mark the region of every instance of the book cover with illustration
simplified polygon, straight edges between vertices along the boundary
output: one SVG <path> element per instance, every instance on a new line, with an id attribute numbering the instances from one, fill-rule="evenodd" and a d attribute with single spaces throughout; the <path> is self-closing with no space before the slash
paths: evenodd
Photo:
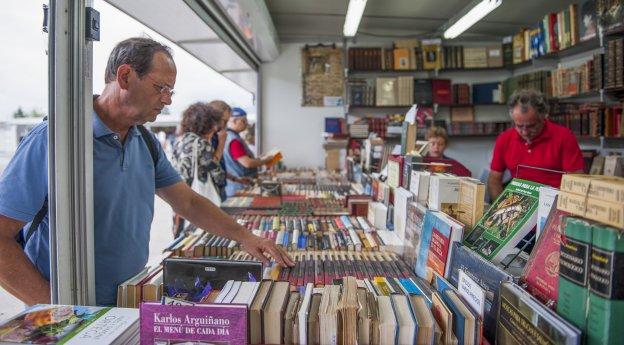
<path id="1" fill-rule="evenodd" d="M 537 211 L 539 196 L 539 189 L 542 185 L 534 182 L 518 179 L 513 179 L 499 196 L 473 229 L 466 235 L 464 242 L 468 247 L 494 263 L 500 263 L 508 254 L 514 254 L 519 250 L 514 247 L 537 225 Z"/>
<path id="2" fill-rule="evenodd" d="M 247 318 L 247 306 L 243 304 L 197 304 L 193 306 L 183 305 L 164 305 L 157 303 L 142 303 L 140 309 L 140 345 L 171 345 L 175 344 L 212 345 L 243 345 L 248 343 L 247 334 L 248 327 Z"/>
<path id="3" fill-rule="evenodd" d="M 99 345 L 104 344 L 125 343 L 131 340 L 132 334 L 138 324 L 138 311 L 134 309 L 80 306 L 56 305 L 34 305 L 0 326 L 0 343 L 43 344 L 66 344 L 70 345 L 85 344 Z"/>

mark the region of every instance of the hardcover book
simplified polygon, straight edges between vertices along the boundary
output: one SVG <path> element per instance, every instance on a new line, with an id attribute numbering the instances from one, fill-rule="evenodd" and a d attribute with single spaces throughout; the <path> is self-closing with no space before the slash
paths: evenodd
<path id="1" fill-rule="evenodd" d="M 565 238 L 561 243 L 559 269 L 557 313 L 580 329 L 585 332 L 586 328 L 589 270 L 592 240 L 592 227 L 590 222 L 579 218 L 570 217 L 566 219 L 564 231 Z"/>
<path id="2" fill-rule="evenodd" d="M 137 336 L 139 315 L 137 309 L 98 307 L 57 305 L 41 305 L 32 306 L 16 316 L 0 325 L 0 343 L 5 344 L 11 343 L 38 344 L 99 345 L 135 343 L 139 340 Z"/>
<path id="3" fill-rule="evenodd" d="M 487 259 L 498 265 L 507 255 L 517 253 L 516 245 L 536 226 L 537 218 L 537 210 L 540 184 L 519 179 L 513 179 L 499 196 L 473 229 L 465 237 L 465 244 Z"/>
<path id="4" fill-rule="evenodd" d="M 176 306 L 153 303 L 143 303 L 140 308 L 141 322 L 141 345 L 168 344 L 208 343 L 219 344 L 242 345 L 248 343 L 247 332 L 247 305 L 225 304 L 197 304 L 193 306 L 176 305 Z"/>
<path id="5" fill-rule="evenodd" d="M 565 223 L 565 218 L 570 214 L 552 207 L 542 234 L 539 238 L 533 250 L 525 268 L 522 279 L 527 285 L 527 291 L 543 303 L 554 308 L 558 295 L 558 289 L 559 267 L 561 238 L 563 234 L 563 227 Z"/>
<path id="6" fill-rule="evenodd" d="M 165 296 L 174 297 L 195 302 L 199 302 L 213 290 L 220 290 L 229 280 L 246 281 L 260 281 L 262 278 L 262 263 L 255 261 L 240 261 L 209 259 L 200 259 L 168 258 L 163 261 L 164 272 L 163 283 L 163 293 Z"/>
<path id="7" fill-rule="evenodd" d="M 590 291 L 588 309 L 587 332 L 587 344 L 620 344 L 624 338 L 624 328 L 621 323 L 624 318 L 624 238 L 621 233 L 624 231 L 594 223 L 593 228 L 591 256 L 589 274 L 589 287 Z"/>
<path id="8" fill-rule="evenodd" d="M 496 343 L 501 345 L 548 344 L 564 344 L 569 345 L 580 344 L 581 338 L 581 331 L 567 322 L 554 312 L 546 307 L 517 285 L 511 282 L 503 282 L 501 288 Z"/>

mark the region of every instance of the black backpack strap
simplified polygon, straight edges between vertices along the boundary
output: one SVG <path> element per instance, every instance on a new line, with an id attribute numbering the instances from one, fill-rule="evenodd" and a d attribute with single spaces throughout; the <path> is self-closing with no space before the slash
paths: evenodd
<path id="1" fill-rule="evenodd" d="M 152 136 L 147 129 L 142 125 L 137 125 L 138 128 L 144 141 L 147 146 L 153 161 L 154 165 L 154 167 L 156 167 L 158 160 L 158 150 L 155 142 Z"/>
<path id="2" fill-rule="evenodd" d="M 22 248 L 25 248 L 26 244 L 38 228 L 41 223 L 48 212 L 48 196 L 46 195 L 44 202 L 41 209 L 37 213 L 30 224 L 27 231 L 25 236 L 21 230 L 16 236 L 15 239 Z"/>

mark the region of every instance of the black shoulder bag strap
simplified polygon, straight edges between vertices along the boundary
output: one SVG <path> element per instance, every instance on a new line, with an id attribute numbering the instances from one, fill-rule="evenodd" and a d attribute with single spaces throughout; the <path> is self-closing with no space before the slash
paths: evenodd
<path id="1" fill-rule="evenodd" d="M 22 236 L 21 230 L 16 236 L 16 241 L 20 244 L 22 248 L 25 248 L 26 243 L 27 243 L 39 226 L 48 212 L 48 197 L 46 194 L 42 208 L 38 212 L 33 219 L 26 233 L 26 236 Z M 158 151 L 155 143 L 152 137 L 147 129 L 143 126 L 139 124 L 138 128 L 144 141 L 147 146 L 153 161 L 154 166 L 155 168 L 158 160 Z M 48 118 L 46 117 L 44 121 Z"/>
<path id="2" fill-rule="evenodd" d="M 147 146 L 152 158 L 154 165 L 154 167 L 156 167 L 158 160 L 158 150 L 155 142 L 152 136 L 149 132 L 147 128 L 146 128 L 142 125 L 137 125 L 138 128 L 144 141 Z"/>

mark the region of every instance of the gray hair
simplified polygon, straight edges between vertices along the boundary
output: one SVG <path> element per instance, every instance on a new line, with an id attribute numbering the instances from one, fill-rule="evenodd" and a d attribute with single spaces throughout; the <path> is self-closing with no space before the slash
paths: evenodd
<path id="1" fill-rule="evenodd" d="M 544 119 L 548 116 L 549 107 L 543 94 L 537 90 L 529 89 L 518 89 L 509 97 L 508 103 L 510 114 L 516 106 L 520 106 L 521 113 L 524 113 L 528 111 L 529 107 L 533 108 L 537 114 L 540 119 Z"/>
<path id="2" fill-rule="evenodd" d="M 159 52 L 165 53 L 173 62 L 173 59 L 170 48 L 156 41 L 149 38 L 139 37 L 130 38 L 118 43 L 113 49 L 108 60 L 105 72 L 105 83 L 113 82 L 116 78 L 117 69 L 124 64 L 129 64 L 137 73 L 141 78 L 151 70 L 153 55 Z"/>

